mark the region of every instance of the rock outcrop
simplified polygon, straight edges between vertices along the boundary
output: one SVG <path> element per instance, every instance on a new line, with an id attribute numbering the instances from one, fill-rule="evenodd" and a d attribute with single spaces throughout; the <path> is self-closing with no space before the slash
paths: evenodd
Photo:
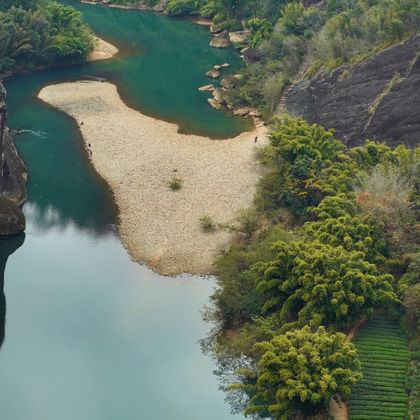
<path id="1" fill-rule="evenodd" d="M 228 48 L 231 44 L 229 34 L 229 32 L 225 30 L 226 31 L 221 32 L 221 33 L 214 36 L 210 43 L 210 46 L 216 48 Z"/>
<path id="2" fill-rule="evenodd" d="M 357 65 L 340 67 L 328 74 L 319 74 L 309 80 L 305 79 L 293 86 L 286 98 L 286 108 L 290 114 L 303 117 L 310 122 L 316 122 L 327 128 L 334 128 L 337 136 L 350 146 L 359 145 L 367 139 L 382 141 L 392 146 L 403 143 L 412 146 L 420 144 L 420 33 L 409 39 L 382 51 Z"/>
<path id="3" fill-rule="evenodd" d="M 0 237 L 16 234 L 22 232 L 25 228 L 25 219 L 20 207 L 26 199 L 26 187 L 27 173 L 25 165 L 19 156 L 13 143 L 7 124 L 7 100 L 6 91 L 0 82 Z"/>

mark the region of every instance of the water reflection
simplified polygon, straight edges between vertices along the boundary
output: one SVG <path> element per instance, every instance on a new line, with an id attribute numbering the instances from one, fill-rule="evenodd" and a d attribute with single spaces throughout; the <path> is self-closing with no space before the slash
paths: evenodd
<path id="1" fill-rule="evenodd" d="M 0 349 L 3 344 L 5 337 L 6 311 L 6 299 L 4 291 L 4 274 L 8 257 L 13 254 L 16 250 L 22 246 L 25 240 L 25 234 L 21 234 L 10 238 L 0 239 L 0 289 L 1 287 L 0 296 Z"/>

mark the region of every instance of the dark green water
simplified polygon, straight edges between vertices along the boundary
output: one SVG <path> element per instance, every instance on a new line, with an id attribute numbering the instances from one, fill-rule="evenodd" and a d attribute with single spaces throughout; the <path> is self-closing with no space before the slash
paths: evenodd
<path id="1" fill-rule="evenodd" d="M 208 82 L 202 74 L 214 64 L 227 61 L 239 67 L 239 59 L 233 52 L 208 49 L 208 32 L 190 22 L 142 12 L 108 9 L 94 6 L 78 5 L 85 13 L 86 19 L 98 34 L 121 48 L 121 54 L 117 59 L 73 67 L 18 75 L 6 81 L 9 97 L 10 126 L 30 131 L 17 137 L 17 145 L 29 168 L 29 200 L 24 208 L 28 224 L 26 235 L 0 242 L 0 278 L 5 294 L 0 296 L 0 388 L 0 419 L 5 420 L 216 420 L 232 418 L 212 372 L 213 362 L 201 354 L 197 340 L 205 336 L 210 327 L 202 322 L 200 312 L 214 286 L 211 280 L 188 276 L 164 278 L 131 261 L 121 244 L 115 229 L 116 212 L 106 186 L 89 167 L 77 128 L 69 117 L 44 105 L 36 99 L 36 94 L 43 86 L 57 81 L 90 77 L 104 77 L 116 83 L 126 102 L 144 112 L 179 123 L 182 130 L 218 136 L 230 136 L 246 128 L 247 123 L 211 109 L 196 88 Z"/>

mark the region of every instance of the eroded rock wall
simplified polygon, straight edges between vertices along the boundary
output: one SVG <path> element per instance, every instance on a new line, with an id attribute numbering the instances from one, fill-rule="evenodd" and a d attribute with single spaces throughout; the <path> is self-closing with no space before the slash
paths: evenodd
<path id="1" fill-rule="evenodd" d="M 19 156 L 13 143 L 7 124 L 7 98 L 6 91 L 0 82 L 0 237 L 16 234 L 25 230 L 25 220 L 20 207 L 26 199 L 26 187 L 27 173 L 25 165 Z"/>
<path id="2" fill-rule="evenodd" d="M 286 108 L 290 114 L 303 117 L 310 122 L 316 122 L 327 128 L 334 128 L 338 137 L 350 146 L 359 145 L 367 139 L 382 141 L 393 146 L 403 143 L 411 146 L 420 145 L 420 33 L 405 41 L 384 50 L 359 64 L 351 67 L 343 66 L 326 75 L 319 74 L 310 80 L 303 80 L 292 88 L 286 99 Z"/>

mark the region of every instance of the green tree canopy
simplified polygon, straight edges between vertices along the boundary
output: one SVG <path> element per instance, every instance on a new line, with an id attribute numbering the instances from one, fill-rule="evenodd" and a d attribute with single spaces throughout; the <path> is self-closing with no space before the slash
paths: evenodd
<path id="1" fill-rule="evenodd" d="M 251 396 L 245 413 L 285 420 L 292 418 L 296 412 L 308 415 L 317 413 L 320 409 L 325 408 L 335 395 L 349 395 L 352 387 L 361 377 L 360 366 L 356 349 L 352 344 L 346 343 L 344 333 L 329 334 L 322 326 L 314 332 L 307 326 L 299 330 L 290 331 L 283 335 L 277 336 L 269 342 L 263 342 L 255 345 L 262 355 L 257 364 L 256 372 L 249 371 L 243 373 L 254 379 L 254 383 L 240 384 L 239 387 L 245 387 L 247 393 Z"/>
<path id="2" fill-rule="evenodd" d="M 263 310 L 267 312 L 279 311 L 279 317 L 281 321 L 301 325 L 308 323 L 316 326 L 325 325 L 340 329 L 344 328 L 364 315 L 372 313 L 373 309 L 378 306 L 392 303 L 398 299 L 393 292 L 392 283 L 393 279 L 391 275 L 379 273 L 375 265 L 367 262 L 364 258 L 364 253 L 357 251 L 348 251 L 341 246 L 333 246 L 316 241 L 310 242 L 303 240 L 288 244 L 280 242 L 274 246 L 277 252 L 275 258 L 269 262 L 259 264 L 262 280 L 257 286 L 259 291 L 265 295 Z"/>

